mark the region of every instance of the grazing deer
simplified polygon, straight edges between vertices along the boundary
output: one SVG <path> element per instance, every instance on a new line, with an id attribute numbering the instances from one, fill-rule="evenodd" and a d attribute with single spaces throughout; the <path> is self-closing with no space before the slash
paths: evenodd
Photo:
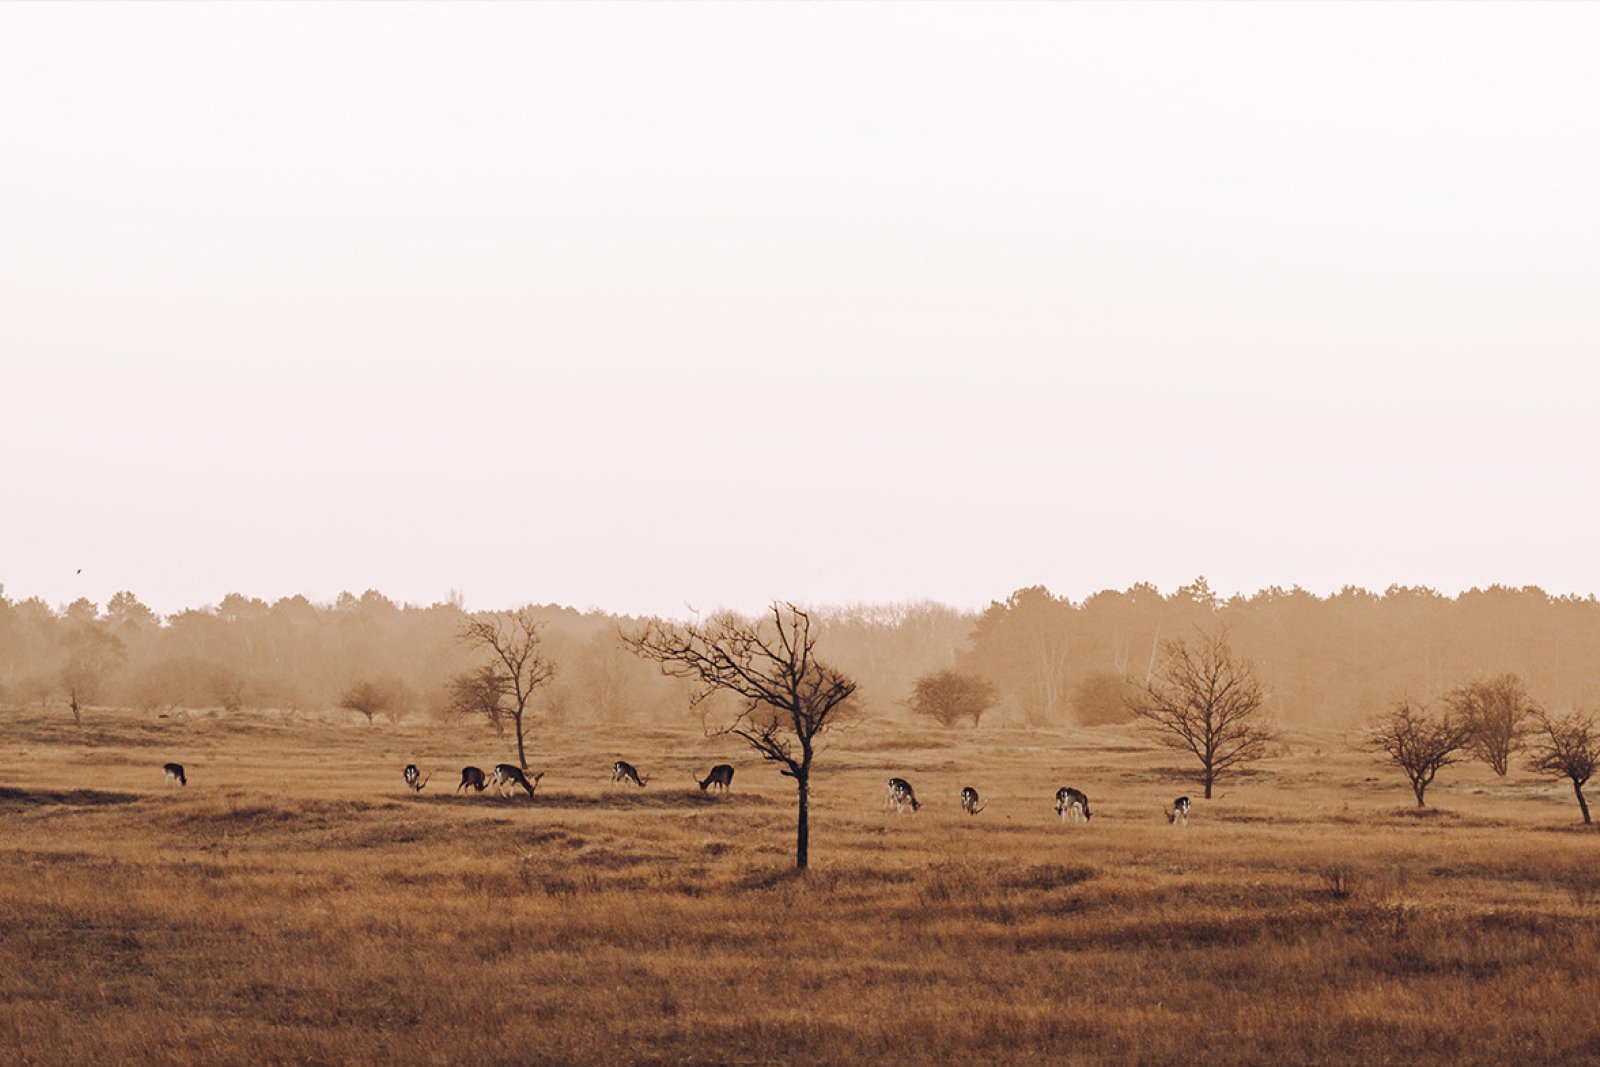
<path id="1" fill-rule="evenodd" d="M 889 779 L 886 797 L 885 811 L 893 807 L 897 814 L 902 814 L 906 804 L 910 804 L 913 814 L 919 810 L 920 804 L 915 797 L 914 792 L 909 782 L 901 778 L 896 777 Z"/>
<path id="2" fill-rule="evenodd" d="M 636 768 L 628 762 L 621 760 L 616 760 L 613 765 L 613 773 L 612 780 L 613 784 L 631 782 L 642 789 L 647 783 L 648 779 L 641 778 Z"/>
<path id="3" fill-rule="evenodd" d="M 1186 827 L 1191 804 L 1189 796 L 1180 796 L 1174 800 L 1170 810 L 1165 813 L 1169 824 L 1180 823 Z"/>
<path id="4" fill-rule="evenodd" d="M 422 793 L 422 787 L 428 784 L 428 779 L 433 777 L 433 772 L 429 771 L 425 778 L 415 763 L 407 763 L 405 772 L 406 784 L 410 786 L 413 793 Z"/>
<path id="5" fill-rule="evenodd" d="M 975 815 L 981 812 L 986 805 L 980 805 L 980 799 L 977 790 L 971 787 L 964 787 L 961 793 L 961 808 L 970 816 Z"/>
<path id="6" fill-rule="evenodd" d="M 705 779 L 695 779 L 702 792 L 707 791 L 709 786 L 716 786 L 725 792 L 729 790 L 735 769 L 731 765 L 721 764 L 712 767 Z"/>
<path id="7" fill-rule="evenodd" d="M 474 789 L 479 793 L 483 792 L 487 786 L 485 774 L 481 769 L 475 766 L 467 766 L 462 769 L 461 776 L 461 781 L 457 788 L 457 794 L 469 787 Z"/>
<path id="8" fill-rule="evenodd" d="M 515 789 L 519 787 L 525 790 L 530 797 L 534 796 L 539 782 L 544 772 L 538 774 L 530 781 L 521 769 L 515 765 L 502 763 L 495 766 L 493 780 L 499 795 L 514 794 Z"/>
<path id="9" fill-rule="evenodd" d="M 1087 823 L 1091 817 L 1088 798 L 1082 791 L 1069 787 L 1064 787 L 1056 793 L 1056 811 L 1064 823 L 1070 817 Z"/>
<path id="10" fill-rule="evenodd" d="M 186 786 L 186 776 L 184 766 L 178 763 L 170 762 L 163 765 L 164 783 L 169 786 L 175 783 L 181 786 Z"/>

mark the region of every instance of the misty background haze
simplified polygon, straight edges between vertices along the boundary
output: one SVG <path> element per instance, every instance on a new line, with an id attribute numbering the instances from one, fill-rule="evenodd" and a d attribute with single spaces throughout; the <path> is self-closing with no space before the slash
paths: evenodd
<path id="1" fill-rule="evenodd" d="M 1130 697 L 1160 668 L 1170 641 L 1221 633 L 1260 672 L 1268 715 L 1283 725 L 1349 728 L 1401 697 L 1433 701 L 1470 682 L 1510 674 L 1551 709 L 1593 705 L 1600 694 L 1593 672 L 1593 649 L 1600 644 L 1600 602 L 1593 597 L 1553 597 L 1535 588 L 1492 587 L 1452 597 L 1424 588 L 1393 587 L 1378 594 L 1350 587 L 1325 598 L 1300 589 L 1271 588 L 1249 596 L 1221 597 L 1200 577 L 1166 595 L 1147 583 L 1071 601 L 1040 586 L 1020 589 L 974 613 L 931 602 L 823 607 L 813 610 L 826 660 L 859 683 L 853 708 L 880 720 L 912 722 L 919 682 L 948 670 L 991 689 L 992 701 L 960 727 L 1074 727 L 1128 722 Z M 39 599 L 12 599 L 0 588 L 0 707 L 90 707 L 121 706 L 156 713 L 271 712 L 417 721 L 462 719 L 458 679 L 483 663 L 482 649 L 461 638 L 470 616 L 457 601 L 405 606 L 372 589 L 316 604 L 299 595 L 270 602 L 238 594 L 162 618 L 127 590 L 102 605 L 81 599 L 55 610 Z M 627 648 L 625 637 L 639 633 L 642 620 L 554 605 L 526 607 L 553 675 L 529 708 L 535 722 L 599 727 L 695 721 L 688 688 Z"/>
<path id="2" fill-rule="evenodd" d="M 776 595 L 816 603 L 939 601 L 970 610 L 1037 584 L 1074 597 L 1148 581 L 1170 594 L 1203 572 L 1214 589 L 1539 585 L 1555 593 L 1595 591 L 1597 321 L 1589 307 L 1600 280 L 1600 69 L 1592 60 L 1600 10 L 1577 5 L 1007 6 L 206 6 L 6 5 L 0 12 L 0 500 L 0 575 L 8 598 L 104 604 L 129 589 L 162 615 L 220 603 L 227 594 L 333 603 L 342 590 L 377 589 L 398 603 L 565 604 L 633 614 L 760 606 Z"/>

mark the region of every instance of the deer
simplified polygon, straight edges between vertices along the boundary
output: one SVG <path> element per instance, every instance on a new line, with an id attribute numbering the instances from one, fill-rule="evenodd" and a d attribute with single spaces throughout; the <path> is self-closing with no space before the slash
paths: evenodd
<path id="1" fill-rule="evenodd" d="M 1180 796 L 1173 801 L 1170 809 L 1164 813 L 1169 825 L 1180 823 L 1186 827 L 1188 823 L 1188 816 L 1191 805 L 1190 798 L 1186 796 Z"/>
<path id="2" fill-rule="evenodd" d="M 1056 811 L 1064 823 L 1071 817 L 1074 821 L 1080 820 L 1087 823 L 1091 817 L 1088 799 L 1085 793 L 1073 787 L 1062 787 L 1056 794 Z"/>
<path id="3" fill-rule="evenodd" d="M 544 776 L 544 771 L 538 774 L 530 781 L 520 767 L 510 764 L 502 763 L 496 765 L 493 774 L 493 781 L 499 795 L 514 794 L 515 789 L 519 787 L 525 790 L 530 797 L 534 797 L 539 780 Z"/>
<path id="4" fill-rule="evenodd" d="M 914 814 L 919 810 L 920 804 L 915 797 L 914 792 L 908 781 L 898 777 L 889 778 L 886 797 L 885 810 L 893 807 L 897 814 L 903 814 L 904 806 L 909 803 Z"/>
<path id="5" fill-rule="evenodd" d="M 612 780 L 613 784 L 631 782 L 642 789 L 647 783 L 648 779 L 642 778 L 634 766 L 623 760 L 614 761 Z"/>
<path id="6" fill-rule="evenodd" d="M 726 764 L 720 764 L 712 767 L 705 779 L 694 778 L 702 792 L 706 792 L 710 786 L 719 787 L 724 793 L 729 790 L 734 772 L 733 766 Z"/>
<path id="7" fill-rule="evenodd" d="M 407 785 L 413 792 L 420 793 L 431 776 L 431 770 L 427 776 L 423 776 L 415 764 L 407 764 L 402 775 Z"/>
<path id="8" fill-rule="evenodd" d="M 974 816 L 982 811 L 986 805 L 980 805 L 980 798 L 977 790 L 969 786 L 963 789 L 960 796 L 961 808 L 970 816 Z"/>
<path id="9" fill-rule="evenodd" d="M 163 765 L 164 783 L 169 786 L 175 783 L 182 787 L 187 785 L 184 766 L 174 762 L 168 762 Z"/>
<path id="10" fill-rule="evenodd" d="M 486 789 L 487 785 L 485 774 L 481 769 L 475 766 L 467 766 L 462 768 L 461 781 L 457 788 L 457 793 L 470 787 L 481 793 Z"/>

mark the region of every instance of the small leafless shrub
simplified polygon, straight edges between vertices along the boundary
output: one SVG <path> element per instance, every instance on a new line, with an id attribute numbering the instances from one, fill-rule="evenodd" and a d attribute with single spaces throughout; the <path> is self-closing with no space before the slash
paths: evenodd
<path id="1" fill-rule="evenodd" d="M 1554 880 L 1572 904 L 1581 908 L 1587 908 L 1600 900 L 1600 872 L 1585 866 L 1579 865 L 1558 873 L 1554 876 Z"/>
<path id="2" fill-rule="evenodd" d="M 1341 864 L 1322 867 L 1315 872 L 1326 892 L 1334 899 L 1345 900 L 1351 897 L 1358 882 L 1358 878 L 1350 867 Z"/>
<path id="3" fill-rule="evenodd" d="M 1359 900 L 1378 905 L 1385 905 L 1399 899 L 1409 882 L 1409 872 L 1403 867 L 1363 866 L 1342 862 L 1335 862 L 1313 868 L 1311 872 L 1330 898 L 1336 900 Z"/>

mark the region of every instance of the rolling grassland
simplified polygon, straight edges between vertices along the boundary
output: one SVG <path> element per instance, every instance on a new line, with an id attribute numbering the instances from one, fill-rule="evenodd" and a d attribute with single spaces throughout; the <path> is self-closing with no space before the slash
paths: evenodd
<path id="1" fill-rule="evenodd" d="M 1419 813 L 1402 777 L 1338 733 L 1289 732 L 1283 751 L 1202 800 L 1179 759 L 1130 730 L 968 731 L 874 722 L 831 735 L 819 761 L 813 803 L 812 871 L 793 875 L 791 783 L 727 739 L 704 739 L 697 730 L 602 725 L 536 731 L 529 763 L 545 775 L 536 800 L 453 794 L 463 763 L 490 768 L 508 749 L 482 728 L 426 723 L 369 726 L 275 714 L 171 717 L 93 710 L 80 730 L 59 712 L 5 710 L 0 735 L 0 1063 L 630 1064 L 1051 1063 L 1577 1063 L 1600 1058 L 1600 833 L 1582 829 L 1569 789 L 1516 770 L 1504 781 L 1477 767 L 1447 768 Z M 1092 823 L 1062 826 L 1051 807 L 1058 786 L 1082 787 L 1093 801 Z M 888 776 L 908 777 L 924 805 L 916 816 L 883 811 Z M 703 795 L 689 777 L 725 760 L 738 767 L 730 796 Z M 623 757 L 648 776 L 644 790 L 610 784 L 610 762 Z M 1180 792 L 1196 797 L 1189 828 L 1168 826 L 1161 811 Z M 411 760 L 433 773 L 426 790 L 411 796 L 399 772 Z M 957 804 L 965 784 L 982 792 L 987 810 L 969 819 Z M 188 788 L 162 787 L 165 760 L 188 766 Z"/>

